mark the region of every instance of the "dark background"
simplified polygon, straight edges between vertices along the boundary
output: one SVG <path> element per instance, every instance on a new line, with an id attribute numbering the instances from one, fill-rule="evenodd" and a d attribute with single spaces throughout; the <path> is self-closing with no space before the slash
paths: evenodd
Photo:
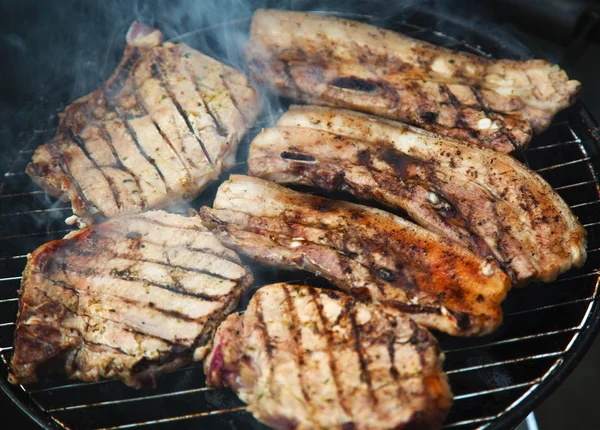
<path id="1" fill-rule="evenodd" d="M 134 19 L 141 19 L 144 23 L 160 27 L 168 37 L 221 20 L 250 15 L 251 0 L 215 1 L 197 0 L 194 7 L 183 6 L 181 1 L 153 1 L 103 2 L 59 0 L 50 2 L 34 1 L 0 1 L 0 171 L 5 171 L 14 150 L 14 137 L 41 124 L 62 108 L 61 104 L 90 92 L 112 72 L 122 52 L 124 32 Z M 600 69 L 600 43 L 597 7 L 594 2 L 571 0 L 532 0 L 527 2 L 516 0 L 494 0 L 473 5 L 466 1 L 438 0 L 421 2 L 410 1 L 390 2 L 340 2 L 341 6 L 331 6 L 331 2 L 299 2 L 305 9 L 307 3 L 318 9 L 354 8 L 367 12 L 373 7 L 385 7 L 388 15 L 403 14 L 407 7 L 425 7 L 441 15 L 463 21 L 476 30 L 531 52 L 535 56 L 559 63 L 572 77 L 583 82 L 582 98 L 595 117 L 600 119 L 600 84 L 598 80 Z M 540 430 L 600 428 L 600 409 L 596 392 L 600 382 L 600 341 L 597 340 L 571 376 L 535 410 Z M 0 420 L 6 428 L 35 429 L 35 425 L 27 418 L 0 392 Z M 290 0 L 281 2 L 289 7 Z"/>

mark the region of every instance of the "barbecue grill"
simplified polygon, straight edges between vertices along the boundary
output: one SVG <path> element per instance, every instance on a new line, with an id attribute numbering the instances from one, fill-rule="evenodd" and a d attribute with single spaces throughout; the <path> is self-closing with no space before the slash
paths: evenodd
<path id="1" fill-rule="evenodd" d="M 529 149 L 517 157 L 546 179 L 568 203 L 588 232 L 588 259 L 584 267 L 569 271 L 551 284 L 536 284 L 510 292 L 504 305 L 505 321 L 499 331 L 484 337 L 465 339 L 436 334 L 446 355 L 445 367 L 456 399 L 445 424 L 447 428 L 468 429 L 486 427 L 497 429 L 514 427 L 561 382 L 580 360 L 596 333 L 599 325 L 598 294 L 600 247 L 600 183 L 598 178 L 600 145 L 595 123 L 582 103 L 559 114 L 545 133 L 533 139 Z M 34 386 L 12 386 L 7 381 L 7 365 L 11 355 L 19 285 L 27 254 L 45 242 L 63 237 L 70 230 L 63 222 L 70 213 L 70 204 L 53 199 L 33 184 L 24 171 L 34 149 L 54 136 L 57 118 L 50 118 L 43 127 L 34 126 L 47 118 L 32 118 L 31 127 L 14 140 L 15 157 L 0 181 L 0 386 L 17 405 L 43 428 L 98 428 L 121 429 L 145 426 L 152 428 L 262 428 L 230 390 L 205 387 L 202 366 L 192 365 L 158 378 L 156 388 L 133 389 L 116 380 L 85 383 L 70 381 L 60 374 L 44 377 Z M 459 23 L 435 17 L 421 10 L 406 10 L 396 18 L 349 14 L 343 16 L 399 31 L 410 36 L 444 46 L 491 57 L 526 58 L 531 55 L 524 49 L 477 33 Z M 241 64 L 240 53 L 222 45 L 222 35 L 233 30 L 240 33 L 247 31 L 250 21 L 248 17 L 226 22 L 174 37 L 172 41 L 182 41 L 227 63 Z M 277 118 L 277 110 L 287 108 L 289 101 L 265 98 L 266 111 L 241 144 L 234 173 L 244 173 L 249 141 L 264 127 L 272 126 Z M 323 286 L 326 282 L 302 272 L 286 272 L 253 265 L 257 285 L 279 281 L 288 281 Z M 212 203 L 217 183 L 190 205 L 194 208 Z"/>

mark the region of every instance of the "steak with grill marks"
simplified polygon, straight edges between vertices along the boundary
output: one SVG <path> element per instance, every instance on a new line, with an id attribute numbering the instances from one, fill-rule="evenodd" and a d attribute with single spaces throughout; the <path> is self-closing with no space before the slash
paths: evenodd
<path id="1" fill-rule="evenodd" d="M 65 239 L 48 242 L 30 254 L 22 280 L 13 354 L 10 364 L 9 380 L 18 385 L 37 381 L 38 368 L 49 362 L 63 366 L 69 377 L 86 381 L 95 381 L 104 378 L 117 378 L 134 387 L 153 382 L 156 375 L 204 358 L 216 327 L 237 304 L 240 297 L 252 281 L 252 275 L 234 252 L 222 246 L 212 233 L 202 226 L 197 217 L 189 218 L 160 211 L 152 211 L 147 213 L 118 218 L 93 227 L 70 233 Z"/>
<path id="2" fill-rule="evenodd" d="M 516 61 L 512 60 L 493 60 L 467 53 L 450 50 L 366 24 L 324 15 L 288 11 L 260 10 L 254 14 L 246 55 L 253 77 L 284 96 L 312 103 L 346 107 L 405 122 L 474 144 L 482 144 L 503 152 L 510 152 L 526 147 L 533 133 L 539 133 L 546 129 L 557 112 L 573 104 L 580 92 L 580 82 L 569 79 L 562 69 L 543 60 Z"/>
<path id="3" fill-rule="evenodd" d="M 342 109 L 311 106 L 294 106 L 280 118 L 275 128 L 264 130 L 250 143 L 249 174 L 282 183 L 317 186 L 330 191 L 345 191 L 362 198 L 380 201 L 392 207 L 400 208 L 422 226 L 459 242 L 485 257 L 493 256 L 518 285 L 533 281 L 550 281 L 573 266 L 580 267 L 586 260 L 586 232 L 568 206 L 546 181 L 510 156 L 485 148 L 475 148 L 396 122 Z"/>
<path id="4" fill-rule="evenodd" d="M 162 43 L 163 35 L 158 30 L 134 22 L 128 33 L 124 57 L 116 71 L 100 89 L 72 103 L 62 115 L 56 137 L 49 143 L 37 148 L 26 172 L 51 195 L 71 200 L 74 213 L 85 224 L 127 213 L 134 213 L 191 200 L 222 173 L 234 164 L 238 143 L 259 114 L 258 96 L 242 73 L 182 44 Z"/>
<path id="5" fill-rule="evenodd" d="M 205 362 L 207 385 L 231 387 L 248 406 L 248 410 L 259 420 L 277 429 L 432 429 L 440 427 L 452 402 L 452 395 L 442 368 L 444 357 L 434 337 L 426 330 L 396 310 L 385 306 L 361 303 L 346 294 L 329 290 L 285 284 L 276 284 L 260 288 L 252 298 L 244 314 L 232 314 L 221 324 L 216 333 L 212 349 Z"/>
<path id="6" fill-rule="evenodd" d="M 221 185 L 214 202 L 214 208 L 204 207 L 199 211 L 205 225 L 211 229 L 224 244 L 260 262 L 282 268 L 307 270 L 324 277 L 340 288 L 364 301 L 373 301 L 388 304 L 408 313 L 419 323 L 451 334 L 465 336 L 489 333 L 498 327 L 502 320 L 501 304 L 510 286 L 509 279 L 493 260 L 487 260 L 473 253 L 464 247 L 403 219 L 383 211 L 359 205 L 327 199 L 293 191 L 271 182 L 247 176 L 231 175 L 230 179 Z"/>

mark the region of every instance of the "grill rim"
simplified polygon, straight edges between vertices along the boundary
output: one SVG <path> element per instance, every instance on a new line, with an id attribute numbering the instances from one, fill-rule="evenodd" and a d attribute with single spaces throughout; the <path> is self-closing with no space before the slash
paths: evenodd
<path id="1" fill-rule="evenodd" d="M 544 401 L 577 367 L 590 348 L 600 329 L 600 308 L 597 296 L 592 303 L 593 308 L 588 317 L 589 324 L 581 328 L 580 335 L 570 349 L 571 355 L 566 358 L 562 357 L 562 362 L 541 382 L 528 394 L 513 408 L 491 423 L 491 428 L 501 428 L 512 422 L 522 422 L 526 416 Z M 600 141 L 597 134 L 598 124 L 583 102 L 579 100 L 576 105 L 582 118 L 589 130 L 590 137 L 594 142 L 596 148 L 600 149 Z M 599 186 L 598 179 L 599 167 L 597 158 L 592 157 L 589 161 L 593 168 L 595 175 L 596 186 Z"/>
<path id="2" fill-rule="evenodd" d="M 496 416 L 484 416 L 474 419 L 481 428 L 508 428 L 519 423 L 569 376 L 588 351 L 600 328 L 599 293 L 589 301 L 591 306 L 587 312 L 586 321 L 575 328 L 577 337 L 570 346 L 562 349 L 561 354 L 548 369 L 546 375 L 540 377 L 541 381 L 532 383 L 516 400 Z M 526 59 L 531 57 L 530 53 L 519 53 L 510 46 L 502 45 L 503 41 L 467 26 L 461 22 L 416 8 L 417 15 L 410 16 L 407 20 L 395 16 L 384 18 L 379 11 L 370 11 L 366 13 L 339 11 L 313 11 L 360 20 L 374 20 L 389 25 L 399 24 L 421 26 L 423 30 L 438 33 L 435 29 L 441 21 L 462 29 L 468 36 L 489 43 L 492 48 L 514 53 L 513 57 Z M 2 355 L 3 365 L 0 374 L 0 388 L 12 401 L 24 413 L 43 429 L 63 429 L 69 427 L 53 417 L 46 409 L 39 405 L 24 387 L 11 385 L 7 380 L 7 359 Z M 600 137 L 597 122 L 580 99 L 572 108 L 578 120 L 588 129 L 590 143 L 595 149 L 600 150 Z M 597 155 L 589 154 L 589 158 L 584 160 L 592 170 L 596 187 L 600 195 L 600 162 Z M 459 41 L 463 45 L 480 52 L 485 56 L 491 57 L 480 45 L 474 46 L 463 40 L 461 36 L 451 36 L 444 31 L 441 36 Z M 433 18 L 437 21 L 426 25 L 421 22 L 423 15 Z M 596 273 L 596 283 L 600 282 L 600 273 L 594 268 L 589 274 Z M 29 145 L 16 154 L 14 165 L 22 155 L 22 151 L 28 149 Z M 216 25 L 230 25 L 228 21 Z M 140 422 L 128 426 L 142 426 Z M 174 39 L 185 39 L 184 34 Z M 339 9 L 345 9 L 342 5 Z"/>
<path id="3" fill-rule="evenodd" d="M 37 424 L 44 430 L 59 430 L 62 428 L 54 423 L 49 413 L 46 412 L 34 403 L 32 398 L 19 385 L 18 388 L 9 383 L 7 379 L 8 374 L 6 365 L 1 366 L 0 388 L 9 399 L 27 416 Z M 31 407 L 33 403 L 35 407 Z"/>

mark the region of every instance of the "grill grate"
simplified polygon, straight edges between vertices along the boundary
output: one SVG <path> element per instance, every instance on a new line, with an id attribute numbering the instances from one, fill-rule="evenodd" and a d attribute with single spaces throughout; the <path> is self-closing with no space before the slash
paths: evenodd
<path id="1" fill-rule="evenodd" d="M 600 184 L 598 180 L 598 142 L 594 134 L 595 125 L 581 104 L 560 114 L 548 131 L 534 139 L 531 146 L 519 159 L 543 176 L 568 203 L 588 231 L 588 260 L 584 267 L 569 272 L 551 284 L 535 285 L 511 292 L 504 305 L 505 323 L 497 332 L 481 338 L 461 339 L 438 335 L 446 356 L 446 369 L 456 398 L 445 426 L 449 428 L 469 429 L 490 426 L 497 428 L 514 426 L 573 368 L 596 331 L 600 315 L 597 309 L 600 253 L 600 212 L 596 210 L 600 200 Z M 69 204 L 51 198 L 37 188 L 23 171 L 34 148 L 52 137 L 55 130 L 46 128 L 35 132 L 18 153 L 15 162 L 0 180 L 0 359 L 0 386 L 42 426 L 52 428 L 89 428 L 124 429 L 147 425 L 153 428 L 193 428 L 201 425 L 207 428 L 263 428 L 245 409 L 244 405 L 228 390 L 205 387 L 201 366 L 193 365 L 158 378 L 156 389 L 132 389 L 117 381 L 102 381 L 94 383 L 74 383 L 61 375 L 48 376 L 32 387 L 10 386 L 6 381 L 7 363 L 11 354 L 19 284 L 27 253 L 49 240 L 58 239 L 68 232 L 63 221 L 70 213 Z M 407 34 L 442 45 L 485 55 L 481 48 L 426 28 L 403 22 L 394 22 L 392 27 Z M 313 285 L 324 285 L 315 276 L 307 277 L 291 272 L 281 272 L 263 267 L 255 270 L 256 284 L 292 280 Z M 264 116 L 250 132 L 240 148 L 239 159 L 246 159 L 248 141 L 262 128 L 274 123 L 272 116 Z M 194 39 L 201 36 L 200 46 L 206 46 L 208 38 L 203 29 L 177 37 L 195 47 Z M 214 184 L 192 206 L 196 208 L 211 201 L 218 184 Z M 503 56 L 512 55 L 507 49 L 488 42 L 486 50 Z M 249 26 L 247 19 L 223 25 Z M 244 161 L 236 165 L 235 172 L 245 172 Z M 367 21 L 389 26 L 372 18 Z"/>

